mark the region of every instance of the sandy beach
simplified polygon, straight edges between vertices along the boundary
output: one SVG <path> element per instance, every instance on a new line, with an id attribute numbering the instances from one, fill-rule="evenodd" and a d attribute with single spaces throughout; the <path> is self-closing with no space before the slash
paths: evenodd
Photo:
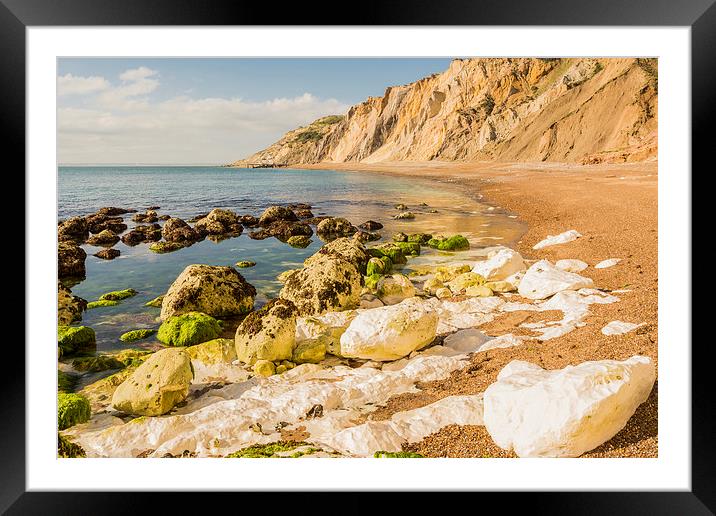
<path id="1" fill-rule="evenodd" d="M 594 165 L 505 163 L 326 163 L 302 167 L 312 168 L 368 171 L 377 173 L 407 175 L 461 184 L 484 202 L 514 213 L 529 226 L 516 248 L 527 259 L 580 259 L 591 266 L 580 273 L 593 279 L 598 289 L 619 290 L 619 303 L 593 305 L 587 325 L 558 338 L 515 348 L 497 349 L 475 355 L 470 367 L 456 372 L 447 380 L 420 384 L 420 392 L 396 396 L 370 417 L 375 420 L 386 419 L 396 412 L 424 406 L 449 395 L 480 393 L 495 380 L 498 372 L 511 360 L 527 360 L 548 369 L 555 369 L 591 360 L 613 359 L 622 360 L 636 354 L 650 356 L 658 366 L 657 162 Z M 657 407 L 658 378 L 650 397 L 616 436 L 583 457 L 656 457 L 658 453 Z M 484 427 L 451 425 L 407 448 L 411 451 L 434 457 L 510 457 L 493 443 Z M 492 336 L 512 332 L 519 323 L 551 319 L 549 313 L 515 312 L 480 328 Z M 532 246 L 549 235 L 556 235 L 573 228 L 584 236 L 570 243 L 534 250 Z M 606 336 L 599 330 L 614 319 L 645 325 L 624 335 Z M 621 263 L 605 269 L 594 269 L 594 265 L 609 258 L 621 258 Z"/>

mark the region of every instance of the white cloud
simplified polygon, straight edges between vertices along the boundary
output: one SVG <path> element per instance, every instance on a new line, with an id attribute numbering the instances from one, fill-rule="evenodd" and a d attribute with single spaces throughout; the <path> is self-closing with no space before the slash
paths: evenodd
<path id="1" fill-rule="evenodd" d="M 110 83 L 103 77 L 92 76 L 88 77 L 74 76 L 69 73 L 58 77 L 57 84 L 57 92 L 59 96 L 74 95 L 84 95 L 104 90 L 110 88 Z"/>
<path id="2" fill-rule="evenodd" d="M 161 101 L 151 101 L 145 96 L 160 87 L 156 72 L 144 67 L 121 73 L 122 84 L 107 88 L 88 97 L 82 106 L 58 106 L 58 131 L 59 159 L 61 163 L 226 163 L 246 156 L 273 143 L 287 131 L 326 115 L 343 113 L 350 107 L 334 99 L 320 99 L 308 93 L 292 98 L 277 98 L 261 102 L 246 101 L 240 98 L 194 98 L 184 95 Z"/>

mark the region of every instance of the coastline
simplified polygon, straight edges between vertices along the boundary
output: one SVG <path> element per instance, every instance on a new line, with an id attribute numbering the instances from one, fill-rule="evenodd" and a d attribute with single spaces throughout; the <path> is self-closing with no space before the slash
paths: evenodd
<path id="1" fill-rule="evenodd" d="M 396 396 L 374 415 L 374 419 L 388 418 L 395 412 L 423 406 L 452 394 L 472 394 L 484 391 L 504 366 L 512 360 L 528 360 L 551 370 L 591 360 L 613 359 L 623 360 L 635 354 L 649 355 L 658 367 L 657 184 L 657 161 L 639 163 L 587 165 L 540 163 L 325 163 L 300 166 L 307 169 L 330 169 L 416 177 L 461 184 L 481 201 L 509 210 L 527 224 L 527 231 L 515 247 L 527 259 L 580 259 L 591 265 L 579 274 L 592 278 L 599 289 L 619 290 L 619 303 L 593 305 L 586 325 L 563 336 L 534 345 L 491 350 L 473 358 L 471 367 L 457 372 L 446 380 L 422 384 L 420 392 Z M 624 429 L 608 442 L 583 457 L 658 457 L 657 415 L 658 409 L 658 378 L 648 401 L 640 407 Z M 411 446 L 411 450 L 430 456 L 504 456 L 508 456 L 493 443 L 484 428 L 451 425 Z M 584 235 L 576 241 L 536 250 L 531 247 L 541 239 L 573 229 Z M 636 332 L 606 337 L 599 330 L 614 319 L 643 324 Z M 493 336 L 506 333 L 535 315 L 527 312 L 514 312 L 511 328 L 507 329 L 504 320 L 480 329 Z M 594 269 L 594 265 L 609 258 L 621 258 L 621 263 L 605 269 Z"/>

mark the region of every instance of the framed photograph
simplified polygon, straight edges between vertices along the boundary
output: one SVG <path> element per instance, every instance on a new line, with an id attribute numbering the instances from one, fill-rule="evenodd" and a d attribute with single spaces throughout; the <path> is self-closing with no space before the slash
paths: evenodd
<path id="1" fill-rule="evenodd" d="M 531 491 L 549 511 L 709 515 L 714 510 L 710 392 L 698 370 L 709 363 L 710 351 L 691 344 L 691 171 L 693 159 L 705 153 L 715 71 L 709 50 L 716 42 L 716 9 L 709 0 L 678 6 L 656 1 L 647 5 L 513 3 L 499 6 L 449 2 L 440 11 L 399 1 L 340 25 L 320 14 L 298 26 L 289 8 L 277 20 L 269 5 L 243 11 L 227 3 L 69 2 L 1 0 L 6 140 L 26 172 L 26 329 L 24 350 L 13 350 L 4 414 L 2 509 L 14 514 L 64 513 L 80 502 L 87 513 L 113 513 L 125 491 Z"/>

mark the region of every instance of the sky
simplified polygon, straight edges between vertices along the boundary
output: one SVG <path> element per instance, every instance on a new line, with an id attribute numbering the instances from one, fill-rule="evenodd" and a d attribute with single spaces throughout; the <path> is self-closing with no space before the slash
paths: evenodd
<path id="1" fill-rule="evenodd" d="M 58 158 L 59 164 L 224 164 L 247 156 L 270 145 L 288 131 L 326 115 L 345 113 L 349 107 L 371 96 L 382 96 L 388 86 L 401 85 L 447 69 L 450 58 L 223 58 L 61 58 L 57 63 Z"/>

